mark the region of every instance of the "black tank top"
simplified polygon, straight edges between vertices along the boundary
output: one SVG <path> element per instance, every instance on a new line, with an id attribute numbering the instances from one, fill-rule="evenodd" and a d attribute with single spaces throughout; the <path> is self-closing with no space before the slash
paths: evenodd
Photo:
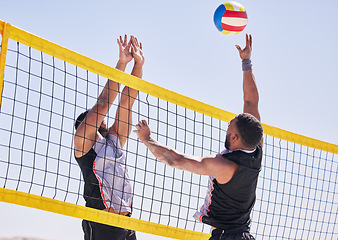
<path id="1" fill-rule="evenodd" d="M 95 159 L 97 155 L 93 148 L 91 148 L 89 152 L 81 157 L 79 158 L 75 158 L 79 165 L 81 169 L 83 175 L 84 181 L 84 192 L 83 196 L 86 202 L 86 206 L 100 210 L 102 210 L 106 208 L 103 203 L 102 195 L 100 191 L 100 184 L 94 173 L 93 168 L 93 164 Z"/>
<path id="2" fill-rule="evenodd" d="M 261 168 L 262 154 L 262 149 L 259 145 L 254 152 L 249 153 L 241 150 L 238 150 L 221 155 L 231 161 L 235 162 L 239 167 L 229 182 L 225 184 L 219 184 L 216 179 L 213 179 L 213 189 L 211 193 L 211 202 L 209 206 L 209 210 L 207 216 L 202 216 L 202 222 L 203 222 L 219 229 L 223 229 L 227 232 L 249 231 L 250 219 L 250 215 L 256 199 L 256 189 L 258 177 Z"/>

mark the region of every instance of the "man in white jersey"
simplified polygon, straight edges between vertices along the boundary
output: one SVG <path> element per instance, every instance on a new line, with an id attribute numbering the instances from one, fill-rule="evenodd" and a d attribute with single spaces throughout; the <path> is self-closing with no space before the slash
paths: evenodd
<path id="1" fill-rule="evenodd" d="M 79 115 L 75 123 L 76 132 L 74 138 L 74 151 L 75 157 L 81 169 L 85 181 L 84 192 L 84 197 L 87 205 L 85 206 L 121 215 L 130 216 L 132 211 L 132 190 L 126 166 L 126 162 L 125 156 L 122 150 L 131 132 L 132 120 L 132 112 L 131 110 L 135 100 L 138 95 L 138 91 L 127 87 L 123 89 L 113 125 L 108 128 L 104 120 L 108 112 L 119 92 L 120 84 L 109 79 L 93 107 L 85 112 Z M 123 40 L 121 36 L 117 41 L 119 46 L 119 58 L 116 68 L 121 71 L 125 71 L 126 65 L 134 58 L 134 66 L 130 74 L 142 79 L 143 67 L 145 59 L 143 54 L 142 45 L 133 35 L 128 42 L 126 34 Z M 136 239 L 135 231 L 115 227 L 83 220 L 84 240 L 93 240 L 132 240 Z"/>

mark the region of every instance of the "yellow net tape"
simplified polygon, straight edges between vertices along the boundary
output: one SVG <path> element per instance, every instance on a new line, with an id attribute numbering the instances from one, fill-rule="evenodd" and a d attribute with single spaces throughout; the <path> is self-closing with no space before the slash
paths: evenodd
<path id="1" fill-rule="evenodd" d="M 223 121 L 228 122 L 236 116 L 235 114 L 187 97 L 142 80 L 84 56 L 51 42 L 20 29 L 0 20 L 0 31 L 2 35 L 2 48 L 0 62 L 1 91 L 2 89 L 3 72 L 5 67 L 7 39 L 11 39 L 18 42 L 87 70 L 125 85 L 169 102 Z M 178 239 L 208 239 L 210 235 L 203 233 L 182 229 L 121 216 L 100 211 L 57 200 L 12 190 L 0 188 L 0 201 L 17 204 L 79 218 L 130 229 L 147 233 Z M 264 124 L 263 123 L 264 133 L 270 136 L 274 137 L 305 146 L 333 153 L 338 155 L 338 145 L 325 142 L 297 134 Z"/>
<path id="2" fill-rule="evenodd" d="M 12 26 L 9 34 L 9 38 L 22 43 L 33 48 L 90 71 L 130 87 L 159 98 L 178 105 L 223 121 L 228 122 L 237 115 L 204 103 L 179 94 L 145 81 L 101 63 L 51 42 L 20 29 L 16 27 Z M 333 144 L 307 137 L 284 130 L 265 124 L 263 124 L 265 134 L 298 144 L 337 154 L 338 152 L 338 145 Z M 0 26 L 4 24 L 0 21 Z"/>
<path id="3" fill-rule="evenodd" d="M 104 224 L 111 225 L 123 228 L 126 228 L 142 232 L 176 239 L 193 240 L 202 240 L 207 239 L 211 236 L 209 234 L 197 232 L 154 223 L 129 217 L 123 216 L 102 211 L 61 201 L 53 199 L 8 189 L 0 188 L 0 201 L 25 206 L 64 215 L 97 222 Z"/>
<path id="4" fill-rule="evenodd" d="M 1 27 L 0 31 L 2 35 L 1 47 L 0 60 L 0 107 L 1 107 L 3 87 L 4 81 L 4 74 L 5 68 L 6 58 L 8 43 L 8 39 L 11 25 L 7 23 L 3 22 L 0 23 Z"/>

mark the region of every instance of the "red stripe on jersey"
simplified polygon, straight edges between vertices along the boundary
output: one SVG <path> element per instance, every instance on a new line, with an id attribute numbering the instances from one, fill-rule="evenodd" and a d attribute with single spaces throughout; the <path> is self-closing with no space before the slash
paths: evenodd
<path id="1" fill-rule="evenodd" d="M 99 182 L 101 195 L 103 201 L 103 205 L 104 204 L 106 208 L 110 208 L 109 207 L 106 202 L 103 190 L 103 186 L 102 181 L 98 174 L 96 173 L 95 168 L 95 162 L 94 160 L 93 167 L 93 171 L 95 175 Z"/>

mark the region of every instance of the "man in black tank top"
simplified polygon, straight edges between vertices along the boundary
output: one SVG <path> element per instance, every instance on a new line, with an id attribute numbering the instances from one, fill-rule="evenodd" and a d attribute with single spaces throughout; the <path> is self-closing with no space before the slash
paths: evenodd
<path id="1" fill-rule="evenodd" d="M 203 205 L 194 215 L 194 218 L 213 227 L 212 235 L 210 239 L 214 240 L 243 239 L 255 239 L 250 233 L 250 215 L 255 202 L 257 181 L 261 166 L 263 133 L 258 106 L 259 95 L 252 69 L 251 59 L 252 39 L 251 35 L 246 35 L 246 45 L 244 49 L 237 45 L 236 47 L 242 60 L 243 80 L 244 104 L 243 112 L 230 121 L 227 131 L 225 143 L 226 148 L 222 153 L 212 156 L 201 157 L 188 155 L 180 153 L 175 150 L 161 144 L 152 138 L 150 128 L 145 120 L 140 121 L 136 126 L 136 132 L 139 138 L 154 155 L 158 159 L 168 165 L 182 170 L 186 170 L 197 174 L 209 176 L 209 183 L 208 192 Z"/>

